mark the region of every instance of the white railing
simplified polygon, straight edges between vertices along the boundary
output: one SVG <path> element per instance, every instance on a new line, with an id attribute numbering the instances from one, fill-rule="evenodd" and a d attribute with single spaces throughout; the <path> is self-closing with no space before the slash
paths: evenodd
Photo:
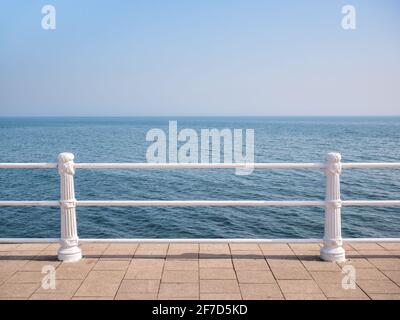
<path id="1" fill-rule="evenodd" d="M 341 163 L 341 155 L 337 153 L 328 153 L 324 163 L 253 163 L 249 164 L 237 163 L 102 163 L 74 163 L 74 155 L 70 153 L 61 153 L 58 157 L 58 163 L 0 163 L 0 169 L 26 168 L 31 169 L 58 169 L 60 176 L 60 201 L 0 201 L 0 206 L 56 206 L 61 208 L 61 238 L 0 238 L 0 242 L 60 242 L 60 247 L 58 251 L 58 259 L 65 261 L 76 261 L 81 259 L 82 253 L 78 242 L 94 241 L 99 242 L 107 241 L 120 242 L 318 242 L 323 241 L 320 255 L 323 260 L 332 261 L 345 261 L 345 251 L 343 247 L 343 241 L 354 241 L 361 242 L 376 241 L 387 242 L 400 241 L 400 238 L 363 238 L 343 239 L 341 235 L 341 206 L 400 206 L 400 200 L 341 200 L 340 193 L 340 176 L 342 169 L 400 169 L 400 163 Z M 76 220 L 76 206 L 312 206 L 325 207 L 325 216 L 324 239 L 82 239 L 78 239 Z M 323 169 L 326 177 L 326 193 L 324 201 L 270 201 L 248 200 L 227 201 L 207 200 L 172 201 L 168 200 L 128 200 L 124 201 L 92 200 L 75 200 L 74 179 L 75 169 L 247 169 Z"/>

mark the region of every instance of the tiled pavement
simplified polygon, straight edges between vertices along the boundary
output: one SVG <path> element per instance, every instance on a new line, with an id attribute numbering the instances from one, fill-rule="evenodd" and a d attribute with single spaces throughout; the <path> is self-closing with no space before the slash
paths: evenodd
<path id="1" fill-rule="evenodd" d="M 251 244 L 227 243 L 211 244 L 185 244 L 85 243 L 81 245 L 85 258 L 75 263 L 59 263 L 56 258 L 57 244 L 0 244 L 0 299 L 325 299 L 400 299 L 400 243 L 357 243 L 345 244 L 348 261 L 341 264 L 319 261 L 320 244 L 315 243 Z M 44 266 L 55 267 L 56 289 L 42 289 L 42 279 L 46 274 L 41 272 Z M 344 289 L 341 284 L 345 275 L 341 269 L 349 265 L 355 267 L 356 285 L 349 289 Z"/>

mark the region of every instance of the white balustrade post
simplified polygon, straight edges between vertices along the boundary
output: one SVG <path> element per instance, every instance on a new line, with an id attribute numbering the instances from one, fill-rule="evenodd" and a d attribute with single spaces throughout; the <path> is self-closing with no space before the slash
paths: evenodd
<path id="1" fill-rule="evenodd" d="M 58 169 L 60 176 L 60 191 L 61 195 L 60 199 L 61 215 L 61 232 L 60 247 L 58 251 L 58 258 L 59 260 L 71 262 L 80 260 L 82 257 L 82 252 L 78 245 L 79 239 L 77 234 L 76 211 L 76 202 L 74 188 L 74 176 L 75 172 L 74 165 L 74 155 L 70 153 L 61 153 L 58 157 Z"/>
<path id="2" fill-rule="evenodd" d="M 328 153 L 326 157 L 325 168 L 326 182 L 325 215 L 324 238 L 324 242 L 320 254 L 321 259 L 328 261 L 345 261 L 345 251 L 343 247 L 343 243 L 341 233 L 341 210 L 340 187 L 341 161 L 341 155 L 338 153 Z"/>

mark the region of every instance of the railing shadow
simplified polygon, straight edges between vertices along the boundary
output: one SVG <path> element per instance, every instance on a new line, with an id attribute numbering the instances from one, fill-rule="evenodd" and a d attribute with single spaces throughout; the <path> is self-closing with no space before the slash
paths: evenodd
<path id="1" fill-rule="evenodd" d="M 196 260 L 219 259 L 233 259 L 237 260 L 244 259 L 246 260 L 251 259 L 257 260 L 258 259 L 262 260 L 266 259 L 273 260 L 292 260 L 315 261 L 322 261 L 318 255 L 302 255 L 290 254 L 286 255 L 278 254 L 236 254 L 202 253 L 197 254 L 195 253 L 185 253 L 181 254 L 170 255 L 162 254 L 163 255 L 155 254 L 142 254 L 138 255 L 130 254 L 89 254 L 87 255 L 83 254 L 83 259 L 113 259 L 117 260 L 140 259 L 185 260 Z M 0 252 L 0 261 L 5 260 L 22 260 L 45 261 L 58 261 L 57 255 L 2 255 Z M 362 258 L 369 259 L 400 259 L 400 254 L 372 254 L 354 255 L 350 254 L 345 257 L 348 259 L 358 259 Z"/>

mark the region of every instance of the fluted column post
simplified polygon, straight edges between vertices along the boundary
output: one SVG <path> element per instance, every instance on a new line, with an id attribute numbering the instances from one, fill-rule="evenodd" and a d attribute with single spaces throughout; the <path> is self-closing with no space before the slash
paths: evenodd
<path id="1" fill-rule="evenodd" d="M 345 251 L 343 247 L 343 243 L 341 233 L 341 209 L 340 186 L 341 162 L 341 155 L 338 153 L 328 153 L 326 157 L 325 168 L 326 181 L 325 214 L 324 239 L 323 247 L 321 249 L 320 255 L 321 259 L 328 261 L 345 261 Z"/>
<path id="2" fill-rule="evenodd" d="M 74 155 L 71 153 L 61 153 L 58 157 L 58 169 L 60 176 L 60 191 L 61 195 L 60 199 L 61 215 L 61 232 L 60 247 L 58 251 L 58 260 L 67 261 L 71 262 L 80 260 L 82 257 L 82 252 L 78 245 L 79 238 L 77 234 L 76 211 L 76 202 L 74 188 L 74 176 L 75 172 L 74 165 Z"/>

